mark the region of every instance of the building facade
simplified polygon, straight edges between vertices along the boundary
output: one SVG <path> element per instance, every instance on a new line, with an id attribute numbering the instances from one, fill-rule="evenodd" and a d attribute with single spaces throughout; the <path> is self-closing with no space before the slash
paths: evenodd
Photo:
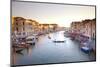
<path id="1" fill-rule="evenodd" d="M 38 22 L 35 21 L 30 19 L 26 19 L 22 17 L 15 17 L 13 18 L 12 29 L 12 33 L 16 35 L 16 37 L 21 38 L 25 38 L 25 37 L 36 33 L 38 28 Z"/>
<path id="2" fill-rule="evenodd" d="M 17 37 L 24 37 L 25 33 L 25 21 L 27 20 L 21 17 L 14 17 L 13 25 L 13 29 L 12 34 L 13 32 L 16 36 Z"/>
<path id="3" fill-rule="evenodd" d="M 13 32 L 16 36 L 17 37 L 24 38 L 33 34 L 45 33 L 49 33 L 49 32 L 57 30 L 58 25 L 56 24 L 41 24 L 34 20 L 30 19 L 26 19 L 22 17 L 13 17 L 12 28 L 12 34 Z"/>
<path id="4" fill-rule="evenodd" d="M 95 40 L 96 32 L 96 19 L 91 19 L 93 20 L 89 19 L 87 19 L 82 21 L 78 22 L 80 21 L 76 22 L 72 22 L 71 25 L 71 32 L 76 33 L 77 33 L 81 34 L 90 38 L 94 38 Z"/>

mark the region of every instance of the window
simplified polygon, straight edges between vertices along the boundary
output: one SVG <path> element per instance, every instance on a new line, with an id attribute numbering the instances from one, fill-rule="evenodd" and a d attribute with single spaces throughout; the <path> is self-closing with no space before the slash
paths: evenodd
<path id="1" fill-rule="evenodd" d="M 16 24 L 17 25 L 18 25 L 17 21 Z"/>
<path id="2" fill-rule="evenodd" d="M 18 31 L 18 27 L 16 27 L 17 32 Z"/>
<path id="3" fill-rule="evenodd" d="M 23 21 L 23 26 L 25 24 Z"/>
<path id="4" fill-rule="evenodd" d="M 23 28 L 23 32 L 25 30 L 24 26 Z"/>

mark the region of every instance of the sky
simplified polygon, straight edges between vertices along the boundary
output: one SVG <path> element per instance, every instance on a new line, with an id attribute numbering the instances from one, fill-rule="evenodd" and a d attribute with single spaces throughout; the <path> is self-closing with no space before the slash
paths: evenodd
<path id="1" fill-rule="evenodd" d="M 39 3 L 31 2 L 21 2 L 13 1 L 12 4 L 12 16 L 16 16 L 21 17 L 28 19 L 32 19 L 38 21 L 40 23 L 47 23 L 51 24 L 54 23 L 59 25 L 60 26 L 66 27 L 70 27 L 71 22 L 76 21 L 80 21 L 86 19 L 94 19 L 95 17 L 95 7 L 93 6 L 86 6 L 72 5 L 56 4 Z"/>

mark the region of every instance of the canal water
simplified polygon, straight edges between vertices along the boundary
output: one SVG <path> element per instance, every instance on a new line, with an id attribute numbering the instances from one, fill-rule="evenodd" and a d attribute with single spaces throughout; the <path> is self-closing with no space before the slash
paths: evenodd
<path id="1" fill-rule="evenodd" d="M 95 59 L 95 58 L 94 54 L 90 53 L 92 54 L 87 54 L 81 51 L 79 45 L 79 43 L 75 41 L 73 41 L 69 38 L 64 37 L 64 36 L 63 32 L 65 31 L 61 31 L 57 32 L 45 35 L 40 36 L 38 41 L 37 41 L 35 45 L 31 45 L 29 48 L 25 49 L 20 53 L 13 53 L 12 60 L 13 60 L 13 64 L 16 65 L 20 65 L 35 64 L 41 64 L 56 63 L 68 62 L 72 62 L 87 61 L 94 61 Z M 62 43 L 56 43 L 52 42 L 55 40 L 58 41 L 63 41 L 63 40 L 66 42 Z M 51 38 L 50 40 L 48 37 L 49 35 Z"/>

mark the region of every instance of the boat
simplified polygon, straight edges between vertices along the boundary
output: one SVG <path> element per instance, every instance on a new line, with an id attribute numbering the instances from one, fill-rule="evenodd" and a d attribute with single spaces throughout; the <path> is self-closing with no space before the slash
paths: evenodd
<path id="1" fill-rule="evenodd" d="M 65 42 L 65 40 L 63 41 L 52 41 L 56 43 L 61 43 Z"/>

